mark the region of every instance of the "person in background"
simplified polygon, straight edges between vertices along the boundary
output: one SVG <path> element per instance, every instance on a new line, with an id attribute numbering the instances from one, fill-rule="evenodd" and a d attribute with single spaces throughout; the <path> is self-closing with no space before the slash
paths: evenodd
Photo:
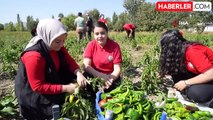
<path id="1" fill-rule="evenodd" d="M 31 31 L 31 36 L 33 37 L 37 35 L 36 30 L 36 28 L 33 28 Z"/>
<path id="2" fill-rule="evenodd" d="M 113 40 L 112 41 L 109 37 L 108 39 L 108 29 L 106 25 L 102 22 L 97 22 L 94 29 L 94 40 L 90 41 L 87 45 L 85 49 L 83 62 L 84 66 L 84 70 L 86 74 L 87 75 L 91 77 L 96 77 L 103 78 L 105 81 L 105 90 L 108 91 L 109 91 L 117 87 L 120 83 L 121 79 L 120 80 L 121 67 L 122 59 L 121 50 L 119 44 Z"/>
<path id="3" fill-rule="evenodd" d="M 105 23 L 106 27 L 107 25 L 107 21 L 104 16 L 105 15 L 101 14 L 99 19 L 98 22 L 102 22 Z"/>
<path id="4" fill-rule="evenodd" d="M 65 93 L 73 93 L 76 87 L 80 86 L 85 87 L 87 83 L 85 78 L 81 72 L 79 66 L 75 61 L 69 54 L 67 50 L 64 46 L 65 40 L 66 42 L 67 32 L 64 26 L 61 22 L 56 19 L 44 19 L 39 22 L 37 28 L 37 35 L 30 40 L 25 49 L 21 55 L 19 67 L 17 74 L 15 78 L 15 94 L 17 98 L 20 107 L 20 111 L 22 115 L 25 119 L 32 120 L 44 120 L 52 118 L 52 106 L 56 104 L 61 107 L 65 101 Z"/>
<path id="5" fill-rule="evenodd" d="M 74 25 L 76 26 L 76 30 L 78 34 L 78 43 L 80 43 L 80 40 L 83 39 L 83 38 L 85 34 L 85 21 L 83 17 L 82 18 L 82 13 L 80 12 L 79 11 L 78 16 L 74 21 Z"/>
<path id="6" fill-rule="evenodd" d="M 91 40 L 91 34 L 93 30 L 93 22 L 92 18 L 89 14 L 85 14 L 87 15 L 87 19 L 86 23 L 87 31 L 88 39 Z"/>
<path id="7" fill-rule="evenodd" d="M 60 17 L 56 18 L 59 19 L 57 20 L 61 22 L 62 18 Z"/>
<path id="8" fill-rule="evenodd" d="M 174 86 L 177 90 L 181 91 L 185 94 L 188 99 L 198 103 L 204 103 L 208 106 L 212 108 L 213 108 L 213 54 L 213 50 L 206 46 L 200 43 L 196 42 L 189 41 L 184 38 L 179 30 L 169 30 L 162 34 L 162 35 L 160 39 L 160 45 L 161 49 L 159 62 L 160 64 L 160 77 L 164 77 L 167 75 L 171 75 L 174 82 Z"/>
<path id="9" fill-rule="evenodd" d="M 123 29 L 126 31 L 127 37 L 128 38 L 133 38 L 134 40 L 135 36 L 135 25 L 130 23 L 127 23 L 123 25 Z"/>

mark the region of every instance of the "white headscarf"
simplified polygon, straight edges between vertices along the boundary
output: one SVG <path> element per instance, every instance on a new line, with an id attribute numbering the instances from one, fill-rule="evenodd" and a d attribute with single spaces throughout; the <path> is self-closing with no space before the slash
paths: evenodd
<path id="1" fill-rule="evenodd" d="M 25 49 L 26 49 L 34 45 L 41 39 L 43 40 L 48 49 L 49 49 L 51 44 L 54 39 L 61 35 L 65 33 L 67 33 L 67 32 L 63 24 L 59 21 L 55 19 L 45 19 L 43 20 L 42 20 L 38 23 L 36 31 L 37 33 L 37 35 L 30 40 Z"/>

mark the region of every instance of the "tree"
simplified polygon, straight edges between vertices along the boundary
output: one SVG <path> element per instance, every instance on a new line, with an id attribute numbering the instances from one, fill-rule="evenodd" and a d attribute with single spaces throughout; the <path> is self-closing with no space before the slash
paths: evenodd
<path id="1" fill-rule="evenodd" d="M 145 1 L 146 0 L 124 0 L 124 2 L 123 6 L 127 11 L 129 14 L 130 18 L 133 24 L 134 22 L 135 24 L 135 16 L 136 18 L 135 13 L 137 13 L 140 7 Z"/>
<path id="2" fill-rule="evenodd" d="M 74 14 L 71 14 L 66 17 L 63 17 L 62 22 L 66 27 L 68 31 L 71 30 L 75 30 L 74 21 L 76 17 Z"/>
<path id="3" fill-rule="evenodd" d="M 27 16 L 27 24 L 26 22 L 27 29 L 28 31 L 32 31 L 31 30 L 36 28 L 39 21 L 38 19 L 35 21 L 32 16 Z"/>
<path id="4" fill-rule="evenodd" d="M 118 19 L 115 24 L 114 26 L 114 30 L 117 31 L 122 31 L 123 29 L 123 25 L 128 22 L 128 18 L 127 20 L 128 16 L 127 13 L 121 13 L 118 17 Z"/>
<path id="5" fill-rule="evenodd" d="M 116 25 L 115 24 L 118 19 L 118 15 L 114 12 L 112 18 L 112 25 Z"/>
<path id="6" fill-rule="evenodd" d="M 97 9 L 93 9 L 93 10 L 88 11 L 88 13 L 93 19 L 93 23 L 96 23 L 98 21 L 100 14 L 100 13 Z"/>
<path id="7" fill-rule="evenodd" d="M 197 11 L 192 13 L 191 13 L 188 20 L 190 27 L 195 29 L 198 33 L 202 33 L 203 32 L 205 27 L 205 23 L 207 23 L 208 22 L 207 17 L 208 19 L 208 15 L 204 12 Z"/>
<path id="8" fill-rule="evenodd" d="M 189 14 L 187 19 L 189 24 L 189 27 L 195 28 L 195 30 L 199 33 L 203 32 L 206 25 L 206 24 L 211 23 L 212 23 L 213 19 L 213 9 L 212 10 L 207 12 L 206 10 L 206 12 L 202 11 L 196 11 Z M 204 0 L 201 2 L 207 1 L 207 2 L 211 2 L 212 4 L 213 0 Z M 199 0 L 193 0 L 196 1 L 200 2 Z M 213 7 L 213 3 L 212 6 Z"/>
<path id="9" fill-rule="evenodd" d="M 8 32 L 12 31 L 16 31 L 16 30 L 14 26 L 13 22 L 8 22 L 10 23 L 6 23 L 5 26 L 5 31 L 9 31 Z"/>
<path id="10" fill-rule="evenodd" d="M 18 31 L 24 31 L 24 27 L 23 23 L 20 18 L 19 14 L 17 14 L 17 22 L 15 26 L 17 32 Z"/>
<path id="11" fill-rule="evenodd" d="M 157 22 L 159 21 L 161 17 L 161 13 L 157 12 L 155 9 L 155 5 L 152 3 L 147 3 L 145 2 L 139 6 L 137 12 L 135 14 L 135 23 L 137 27 L 137 30 L 142 31 L 156 31 L 154 30 L 160 26 L 156 26 L 156 24 L 160 24 Z M 162 19 L 161 23 L 163 21 Z"/>
<path id="12" fill-rule="evenodd" d="M 113 28 L 112 22 L 110 18 L 111 17 L 105 17 L 105 18 L 107 21 L 107 26 L 109 31 L 114 29 Z"/>
<path id="13" fill-rule="evenodd" d="M 4 30 L 4 25 L 0 23 L 0 31 L 3 30 Z"/>
<path id="14" fill-rule="evenodd" d="M 162 31 L 164 29 L 173 28 L 172 23 L 172 21 L 177 20 L 183 20 L 187 18 L 188 14 L 189 13 L 173 12 L 160 12 L 156 11 L 155 4 L 150 2 L 143 2 L 143 3 L 138 6 L 137 5 L 137 10 L 135 11 L 134 16 L 135 24 L 137 28 L 136 30 L 139 31 Z M 129 16 L 130 20 L 129 22 L 132 22 L 132 16 Z M 129 15 L 131 14 L 128 11 Z M 176 26 L 177 28 L 180 26 Z"/>
<path id="15" fill-rule="evenodd" d="M 21 20 L 19 14 L 17 14 L 17 23 L 21 23 Z"/>
<path id="16" fill-rule="evenodd" d="M 23 22 L 19 22 L 18 24 L 17 22 L 15 26 L 16 30 L 17 31 L 24 31 L 24 27 Z"/>
<path id="17" fill-rule="evenodd" d="M 111 28 L 112 30 L 116 30 L 115 25 L 118 20 L 118 16 L 114 11 L 112 18 L 112 22 L 111 20 L 110 24 L 108 24 Z"/>

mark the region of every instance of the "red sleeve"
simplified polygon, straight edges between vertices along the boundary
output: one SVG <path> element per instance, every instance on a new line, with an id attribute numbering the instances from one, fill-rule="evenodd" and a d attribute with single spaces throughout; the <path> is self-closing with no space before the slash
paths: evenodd
<path id="1" fill-rule="evenodd" d="M 92 59 L 92 55 L 93 57 L 92 52 L 93 54 L 94 44 L 93 46 L 94 42 L 92 41 L 88 43 L 85 49 L 84 54 L 84 58 L 88 58 Z"/>
<path id="2" fill-rule="evenodd" d="M 24 64 L 25 64 L 26 70 L 27 75 L 29 83 L 33 91 L 43 94 L 56 94 L 61 93 L 62 87 L 62 85 L 56 84 L 52 84 L 45 82 L 45 64 L 46 64 L 45 60 L 40 54 L 40 53 L 33 51 L 29 52 L 26 52 L 21 58 Z"/>
<path id="3" fill-rule="evenodd" d="M 114 53 L 114 58 L 113 63 L 116 64 L 121 64 L 122 62 L 122 56 L 120 47 L 116 42 L 116 47 Z"/>
<path id="4" fill-rule="evenodd" d="M 204 46 L 198 45 L 197 46 L 193 46 L 188 48 L 186 52 L 186 57 L 188 61 L 192 63 L 192 65 L 196 68 L 198 72 L 203 73 L 207 70 L 213 67 L 213 65 L 210 60 L 207 54 L 208 48 Z M 213 51 L 210 53 L 213 54 Z"/>
<path id="5" fill-rule="evenodd" d="M 76 62 L 70 55 L 65 47 L 61 47 L 63 48 L 61 49 L 65 56 L 64 56 L 66 61 L 67 61 L 68 64 L 71 72 L 74 73 L 75 70 L 80 68 L 79 67 L 79 66 Z"/>

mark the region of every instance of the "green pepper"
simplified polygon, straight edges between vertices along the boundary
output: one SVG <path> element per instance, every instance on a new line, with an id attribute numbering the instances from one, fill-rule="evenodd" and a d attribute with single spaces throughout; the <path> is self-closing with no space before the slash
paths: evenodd
<path id="1" fill-rule="evenodd" d="M 126 111 L 132 106 L 129 104 L 123 104 L 123 110 Z"/>
<path id="2" fill-rule="evenodd" d="M 149 120 L 148 115 L 144 115 L 143 113 L 143 119 L 145 120 Z"/>
<path id="3" fill-rule="evenodd" d="M 166 103 L 171 103 L 178 100 L 178 98 L 167 98 L 166 101 Z"/>
<path id="4" fill-rule="evenodd" d="M 162 113 L 163 112 L 156 112 L 153 117 L 152 119 L 155 120 L 159 120 Z"/>
<path id="5" fill-rule="evenodd" d="M 111 103 L 124 103 L 125 102 L 125 98 L 113 98 L 109 101 L 107 102 Z"/>
<path id="6" fill-rule="evenodd" d="M 110 95 L 112 94 L 106 93 L 102 93 L 101 95 L 101 99 L 105 99 L 113 96 Z"/>
<path id="7" fill-rule="evenodd" d="M 139 94 L 145 96 L 143 91 L 138 91 L 134 90 L 133 92 L 132 90 L 133 94 Z"/>
<path id="8" fill-rule="evenodd" d="M 199 114 L 200 117 L 206 116 L 207 117 L 212 117 L 211 113 L 207 111 L 196 111 L 195 113 Z"/>
<path id="9" fill-rule="evenodd" d="M 120 93 L 124 92 L 121 90 L 122 86 L 120 86 L 116 88 L 111 91 L 110 92 L 111 95 L 115 95 L 119 93 Z"/>
<path id="10" fill-rule="evenodd" d="M 141 101 L 140 95 L 138 94 L 133 94 L 132 99 L 131 103 L 132 102 L 133 103 Z"/>
<path id="11" fill-rule="evenodd" d="M 142 106 L 140 102 L 139 102 L 135 103 L 135 104 L 137 108 L 137 112 L 141 115 L 143 110 Z"/>
<path id="12" fill-rule="evenodd" d="M 132 91 L 133 96 L 139 101 L 144 99 L 145 97 L 144 93 L 141 91 Z"/>
<path id="13" fill-rule="evenodd" d="M 172 116 L 171 119 L 174 120 L 181 120 L 181 118 L 174 116 Z"/>
<path id="14" fill-rule="evenodd" d="M 128 110 L 126 114 L 126 116 L 132 120 L 138 120 L 139 118 L 139 114 L 135 109 L 131 108 L 129 109 Z"/>
<path id="15" fill-rule="evenodd" d="M 125 93 L 121 94 L 120 98 L 121 97 L 126 98 L 128 95 L 129 97 L 130 91 L 128 87 L 127 90 Z"/>
<path id="16" fill-rule="evenodd" d="M 123 105 L 119 103 L 114 103 L 116 104 L 111 104 L 108 108 L 108 109 L 113 111 L 114 114 L 118 114 L 118 113 L 122 112 L 123 108 Z"/>
<path id="17" fill-rule="evenodd" d="M 124 113 L 123 112 L 119 114 L 118 114 L 115 119 L 116 120 L 124 120 Z"/>
<path id="18" fill-rule="evenodd" d="M 147 102 L 149 103 L 145 106 L 142 107 L 144 107 L 144 111 L 147 112 L 151 109 L 152 106 L 150 102 Z"/>

